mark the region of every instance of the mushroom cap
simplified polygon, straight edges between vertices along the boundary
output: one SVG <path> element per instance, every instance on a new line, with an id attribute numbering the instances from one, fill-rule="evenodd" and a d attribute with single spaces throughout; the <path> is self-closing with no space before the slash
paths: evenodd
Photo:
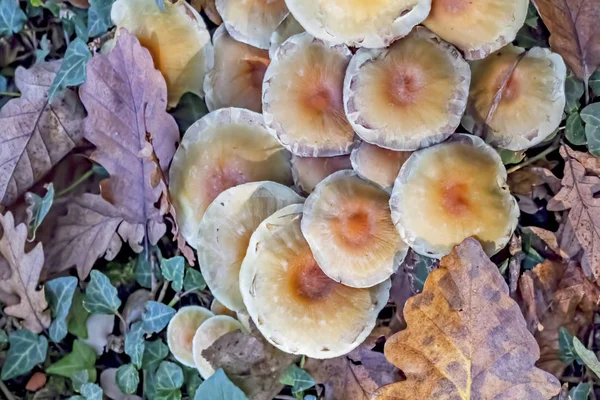
<path id="1" fill-rule="evenodd" d="M 278 210 L 288 205 L 303 203 L 304 199 L 289 188 L 280 184 L 272 182 L 253 182 L 231 188 L 219 194 L 206 210 L 198 229 L 198 239 L 197 243 L 198 261 L 204 278 L 212 293 L 224 306 L 236 312 L 246 310 L 239 290 L 239 270 L 246 253 L 251 235 L 261 222 Z"/>
<path id="2" fill-rule="evenodd" d="M 295 154 L 304 157 L 325 157 L 348 154 L 356 143 L 355 134 L 345 115 L 343 105 L 343 84 L 345 72 L 351 57 L 351 51 L 344 45 L 333 46 L 313 37 L 307 33 L 301 33 L 290 38 L 277 49 L 266 72 L 263 84 L 263 114 L 269 131 L 278 138 L 282 145 Z"/>
<path id="3" fill-rule="evenodd" d="M 265 50 L 269 49 L 270 39 L 271 35 L 289 13 L 285 0 L 216 0 L 216 7 L 223 20 L 227 30 L 232 37 L 239 41 Z"/>
<path id="4" fill-rule="evenodd" d="M 318 184 L 313 193 L 307 198 L 304 208 L 302 222 L 302 232 L 310 246 L 315 259 L 325 274 L 334 280 L 348 286 L 360 288 L 370 287 L 386 280 L 396 271 L 406 254 L 408 247 L 401 239 L 392 222 L 389 205 L 390 194 L 373 183 L 362 179 L 352 170 L 345 170 L 334 173 Z"/>
<path id="5" fill-rule="evenodd" d="M 269 55 L 267 51 L 237 41 L 230 36 L 222 24 L 215 32 L 213 36 L 214 54 L 214 65 L 205 77 L 204 84 L 204 90 L 206 94 L 206 106 L 211 111 L 226 107 L 236 107 L 248 109 L 257 112 L 262 112 L 262 84 L 265 72 L 270 62 Z"/>
<path id="6" fill-rule="evenodd" d="M 193 349 L 193 338 L 199 326 L 214 315 L 212 312 L 205 308 L 198 306 L 187 306 L 179 309 L 170 321 L 167 328 L 167 343 L 170 350 L 177 361 L 188 367 L 195 368 Z"/>
<path id="7" fill-rule="evenodd" d="M 292 154 L 291 163 L 294 183 L 300 192 L 309 194 L 312 193 L 317 184 L 331 174 L 338 171 L 352 168 L 349 155 L 330 157 L 300 157 Z"/>
<path id="8" fill-rule="evenodd" d="M 269 342 L 281 350 L 293 354 L 304 354 L 309 357 L 322 359 L 335 357 L 349 352 L 363 342 L 375 326 L 377 315 L 385 305 L 389 296 L 390 280 L 370 288 L 360 289 L 348 287 L 331 280 L 319 268 L 301 231 L 302 205 L 291 205 L 280 210 L 265 220 L 253 234 L 240 273 L 240 287 L 248 312 L 259 330 Z"/>
<path id="9" fill-rule="evenodd" d="M 193 338 L 193 359 L 196 367 L 203 379 L 207 379 L 214 374 L 215 370 L 206 359 L 202 356 L 202 352 L 207 349 L 219 339 L 226 334 L 234 331 L 243 329 L 241 324 L 235 319 L 229 316 L 222 315 L 218 315 L 210 318 L 203 322 L 198 328 Z"/>
<path id="10" fill-rule="evenodd" d="M 170 193 L 177 212 L 177 221 L 181 232 L 188 243 L 193 247 L 197 246 L 198 226 L 206 209 L 221 192 L 231 187 L 247 182 L 268 180 L 288 185 L 293 183 L 289 161 L 291 155 L 267 132 L 261 115 L 248 110 L 233 108 L 225 108 L 210 113 L 192 125 L 187 131 L 174 156 L 170 171 Z"/>
<path id="11" fill-rule="evenodd" d="M 166 80 L 168 92 L 168 107 L 175 107 L 185 92 L 191 92 L 201 97 L 204 97 L 203 84 L 206 72 L 211 68 L 213 61 L 213 48 L 210 42 L 210 35 L 203 20 L 196 10 L 183 0 L 178 0 L 173 3 L 169 1 L 164 3 L 166 12 L 161 11 L 156 5 L 154 0 L 117 0 L 112 6 L 111 17 L 116 26 L 126 28 L 129 32 L 137 37 L 141 44 L 149 50 L 153 58 L 156 68 L 160 70 Z"/>
<path id="12" fill-rule="evenodd" d="M 506 181 L 507 175 L 506 170 L 497 152 L 478 137 L 466 134 L 455 134 L 446 142 L 415 152 L 402 167 L 394 186 L 390 203 L 392 218 L 403 239 L 416 252 L 425 256 L 439 258 L 450 253 L 453 247 L 468 237 L 472 236 L 479 240 L 488 255 L 492 255 L 505 246 L 517 225 L 519 214 L 519 209 L 516 201 L 511 195 Z"/>
<path id="13" fill-rule="evenodd" d="M 443 39 L 453 44 L 462 51 L 467 60 L 481 59 L 506 45 L 514 40 L 519 30 L 524 25 L 530 0 L 433 0 L 431 6 L 431 12 L 423 24 Z"/>
<path id="14" fill-rule="evenodd" d="M 405 38 L 394 43 L 389 48 L 379 49 L 359 49 L 350 62 L 344 82 L 344 104 L 346 115 L 356 133 L 365 141 L 391 150 L 415 150 L 443 141 L 453 133 L 459 125 L 467 104 L 470 80 L 470 71 L 469 66 L 458 51 L 451 45 L 441 40 L 434 34 L 423 27 L 419 27 Z"/>
<path id="15" fill-rule="evenodd" d="M 236 317 L 236 313 L 225 306 L 215 298 L 214 298 L 211 304 L 210 309 L 211 312 L 216 315 L 224 315 L 229 316 L 234 318 Z"/>
<path id="16" fill-rule="evenodd" d="M 496 94 L 506 80 L 507 75 L 516 63 L 516 67 L 507 82 L 492 118 L 487 125 L 486 141 L 494 146 L 514 151 L 524 150 L 542 142 L 556 130 L 560 124 L 565 104 L 565 92 L 566 66 L 561 56 L 544 48 L 534 47 L 523 56 L 524 49 L 510 45 L 484 59 L 472 63 L 472 81 L 467 111 L 463 120 L 463 126 L 472 133 L 478 128 L 485 126 L 489 111 L 493 104 Z"/>
<path id="17" fill-rule="evenodd" d="M 299 22 L 311 35 L 334 44 L 344 44 L 355 47 L 379 48 L 387 46 L 397 39 L 407 35 L 413 27 L 425 20 L 431 8 L 431 0 L 315 0 L 311 1 L 301 0 L 286 0 L 289 10 Z"/>
<path id="18" fill-rule="evenodd" d="M 304 28 L 300 24 L 293 16 L 292 14 L 288 14 L 288 15 L 281 23 L 273 33 L 270 38 L 270 42 L 269 53 L 272 57 L 277 48 L 292 36 L 305 32 Z"/>
<path id="19" fill-rule="evenodd" d="M 380 186 L 389 193 L 402 166 L 409 158 L 412 152 L 395 151 L 379 147 L 365 142 L 363 142 L 352 151 L 350 158 L 353 169 L 361 178 L 372 181 Z"/>

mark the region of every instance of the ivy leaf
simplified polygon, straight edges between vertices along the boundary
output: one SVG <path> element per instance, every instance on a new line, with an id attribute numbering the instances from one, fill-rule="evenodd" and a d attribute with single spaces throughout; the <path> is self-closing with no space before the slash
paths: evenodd
<path id="1" fill-rule="evenodd" d="M 163 360 L 160 364 L 156 373 L 155 388 L 155 399 L 162 400 L 181 399 L 181 393 L 180 389 L 183 384 L 184 378 L 182 369 L 177 364 Z"/>
<path id="2" fill-rule="evenodd" d="M 116 288 L 111 283 L 107 276 L 96 270 L 92 270 L 90 275 L 91 277 L 90 281 L 85 293 L 83 304 L 86 310 L 91 313 L 108 314 L 116 314 L 121 304 L 121 301 L 118 296 Z"/>
<path id="3" fill-rule="evenodd" d="M 577 360 L 581 361 L 577 355 L 573 346 L 573 336 L 565 327 L 559 327 L 559 339 L 558 337 L 559 344 L 559 357 L 561 361 L 565 364 L 570 365 L 573 361 Z"/>
<path id="4" fill-rule="evenodd" d="M 587 139 L 589 152 L 595 156 L 600 158 L 600 103 L 595 103 L 587 106 L 581 111 L 580 116 L 582 120 L 586 123 L 585 128 L 585 134 Z"/>
<path id="5" fill-rule="evenodd" d="M 0 75 L 0 92 L 6 92 L 7 90 L 7 80 L 4 76 Z"/>
<path id="6" fill-rule="evenodd" d="M 20 9 L 18 0 L 0 0 L 0 37 L 5 36 L 12 36 L 13 33 L 18 33 L 27 21 L 27 15 Z"/>
<path id="7" fill-rule="evenodd" d="M 145 351 L 144 347 L 145 343 L 143 338 L 144 332 L 143 327 L 141 321 L 138 321 L 132 324 L 130 329 L 125 335 L 124 350 L 126 354 L 130 356 L 131 361 L 137 368 L 141 368 Z"/>
<path id="8" fill-rule="evenodd" d="M 165 279 L 171 281 L 171 285 L 174 291 L 179 291 L 182 289 L 184 276 L 185 262 L 184 258 L 181 256 L 177 256 L 169 259 L 161 259 L 161 272 Z"/>
<path id="9" fill-rule="evenodd" d="M 183 287 L 186 292 L 194 290 L 202 290 L 206 288 L 206 283 L 200 271 L 193 268 L 187 268 L 185 276 L 183 283 Z"/>
<path id="10" fill-rule="evenodd" d="M 7 380 L 31 371 L 35 365 L 45 362 L 48 346 L 47 339 L 43 336 L 39 336 L 26 329 L 20 329 L 10 334 L 8 339 L 10 345 L 0 376 L 1 380 Z"/>
<path id="11" fill-rule="evenodd" d="M 44 34 L 40 40 L 39 42 L 40 46 L 40 49 L 36 49 L 35 52 L 35 64 L 39 64 L 45 61 L 46 57 L 49 55 L 50 51 L 50 42 L 47 37 L 47 34 Z"/>
<path id="12" fill-rule="evenodd" d="M 59 342 L 63 340 L 67 334 L 67 327 L 66 320 L 71 306 L 74 293 L 78 283 L 77 277 L 61 277 L 45 283 L 45 293 L 53 315 L 54 319 L 51 324 L 49 330 L 49 337 L 55 342 Z"/>
<path id="13" fill-rule="evenodd" d="M 136 282 L 146 289 L 151 289 L 154 277 L 153 274 L 153 266 L 151 261 L 152 253 L 151 249 L 145 248 L 138 256 L 136 261 L 136 265 L 135 272 Z"/>
<path id="14" fill-rule="evenodd" d="M 88 338 L 87 326 L 86 323 L 90 313 L 85 309 L 83 305 L 84 295 L 80 290 L 76 290 L 72 299 L 72 303 L 70 311 L 67 320 L 67 328 L 68 332 L 81 338 L 86 339 Z"/>
<path id="15" fill-rule="evenodd" d="M 85 42 L 79 38 L 75 38 L 68 46 L 62 63 L 51 86 L 48 94 L 50 104 L 57 93 L 69 86 L 77 86 L 85 82 L 86 78 L 86 66 L 91 57 L 90 52 Z"/>
<path id="16" fill-rule="evenodd" d="M 295 364 L 291 364 L 284 372 L 282 378 L 281 376 L 280 382 L 285 385 L 292 386 L 292 394 L 295 395 L 315 386 L 315 381 L 311 375 L 306 371 Z"/>
<path id="17" fill-rule="evenodd" d="M 183 135 L 191 125 L 204 116 L 209 112 L 204 100 L 194 93 L 186 92 L 181 98 L 176 108 L 171 111 L 171 114 L 177 122 L 181 135 Z"/>
<path id="18" fill-rule="evenodd" d="M 202 400 L 206 399 L 217 400 L 248 400 L 247 396 L 236 386 L 231 382 L 222 369 L 218 369 L 214 374 L 200 385 L 195 395 L 194 400 Z"/>
<path id="19" fill-rule="evenodd" d="M 596 96 L 600 96 L 600 69 L 599 67 L 592 75 L 589 80 L 589 85 Z"/>
<path id="20" fill-rule="evenodd" d="M 146 305 L 146 309 L 142 317 L 144 331 L 149 334 L 153 333 L 157 333 L 163 330 L 167 325 L 176 312 L 173 308 L 159 302 L 149 301 Z"/>
<path id="21" fill-rule="evenodd" d="M 504 165 L 516 164 L 520 162 L 524 159 L 525 155 L 525 151 L 514 151 L 503 149 L 496 149 L 499 154 Z"/>
<path id="22" fill-rule="evenodd" d="M 183 367 L 186 386 L 186 391 L 189 397 L 193 396 L 196 391 L 203 381 L 199 374 L 198 370 L 195 368 Z"/>
<path id="23" fill-rule="evenodd" d="M 89 374 L 87 370 L 80 370 L 82 371 L 77 371 L 72 374 L 71 379 L 73 388 L 76 392 L 80 392 L 83 385 L 89 382 Z"/>
<path id="24" fill-rule="evenodd" d="M 101 35 L 107 32 L 113 25 L 111 18 L 111 12 L 112 6 L 115 0 L 89 0 L 90 7 L 88 11 L 88 34 L 90 38 L 93 38 Z"/>
<path id="25" fill-rule="evenodd" d="M 0 350 L 3 349 L 6 344 L 8 344 L 8 336 L 7 334 L 4 330 L 0 329 Z"/>
<path id="26" fill-rule="evenodd" d="M 101 388 L 101 387 L 96 384 L 92 383 L 87 383 L 81 386 L 81 394 L 85 400 L 102 400 L 103 396 L 103 392 Z"/>
<path id="27" fill-rule="evenodd" d="M 25 194 L 25 200 L 27 204 L 26 212 L 27 214 L 28 238 L 29 241 L 34 241 L 37 230 L 49 212 L 54 200 L 55 191 L 52 183 L 45 186 L 47 191 L 43 198 L 34 193 L 30 192 Z"/>
<path id="28" fill-rule="evenodd" d="M 589 383 L 579 383 L 576 387 L 572 388 L 569 393 L 569 399 L 572 400 L 588 400 L 590 394 L 592 389 L 592 385 Z"/>
<path id="29" fill-rule="evenodd" d="M 63 18 L 61 18 L 63 24 L 63 28 L 68 36 L 71 36 L 74 32 L 76 35 L 76 37 L 87 43 L 89 39 L 88 32 L 87 24 L 85 20 L 85 11 L 74 8 L 69 10 Z"/>
<path id="30" fill-rule="evenodd" d="M 139 384 L 139 374 L 135 367 L 131 364 L 127 364 L 119 367 L 116 373 L 116 382 L 119 388 L 123 393 L 128 394 L 132 394 L 136 392 Z"/>
<path id="31" fill-rule="evenodd" d="M 147 341 L 145 345 L 143 357 L 142 362 L 143 369 L 149 371 L 153 373 L 159 365 L 167 356 L 169 352 L 168 346 L 160 339 L 153 341 Z"/>
<path id="32" fill-rule="evenodd" d="M 581 359 L 584 364 L 598 377 L 600 377 L 600 362 L 594 352 L 586 348 L 577 337 L 573 337 L 573 346 L 576 353 Z"/>
<path id="33" fill-rule="evenodd" d="M 584 124 L 579 112 L 575 112 L 567 118 L 566 124 L 565 135 L 568 141 L 574 145 L 585 145 L 587 141 Z"/>
<path id="34" fill-rule="evenodd" d="M 565 83 L 565 94 L 566 100 L 565 107 L 565 111 L 568 115 L 574 112 L 579 108 L 580 104 L 580 100 L 584 93 L 584 85 L 582 81 L 578 79 L 574 76 L 571 75 L 566 78 Z"/>
<path id="35" fill-rule="evenodd" d="M 78 339 L 74 341 L 72 351 L 58 361 L 52 364 L 46 368 L 46 373 L 53 375 L 61 376 L 72 379 L 74 373 L 84 370 L 87 370 L 91 382 L 96 380 L 96 371 L 95 366 L 97 354 L 95 350 L 80 340 Z"/>

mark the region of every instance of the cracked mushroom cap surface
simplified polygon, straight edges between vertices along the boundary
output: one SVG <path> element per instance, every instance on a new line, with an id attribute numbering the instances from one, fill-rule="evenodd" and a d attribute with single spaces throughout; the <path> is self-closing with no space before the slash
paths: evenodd
<path id="1" fill-rule="evenodd" d="M 263 49 L 268 50 L 270 43 L 270 38 L 272 34 L 289 13 L 285 0 L 216 0 L 216 7 L 224 22 L 225 27 L 232 37 L 241 42 Z"/>
<path id="2" fill-rule="evenodd" d="M 328 278 L 317 264 L 301 231 L 302 205 L 290 205 L 266 219 L 253 234 L 240 274 L 240 287 L 248 312 L 259 330 L 268 341 L 281 350 L 293 354 L 304 354 L 309 357 L 323 359 L 346 354 L 363 342 L 375 326 L 377 315 L 385 305 L 389 296 L 390 280 L 370 288 L 359 289 L 345 286 Z"/>
<path id="3" fill-rule="evenodd" d="M 432 0 L 311 0 L 286 0 L 290 11 L 299 22 L 311 35 L 334 44 L 344 44 L 355 47 L 379 48 L 386 47 L 395 40 L 407 35 L 413 27 L 425 20 L 430 10 Z"/>
<path id="4" fill-rule="evenodd" d="M 344 105 L 347 117 L 357 134 L 365 141 L 387 149 L 407 151 L 419 149 L 443 141 L 453 133 L 459 125 L 467 104 L 471 75 L 469 66 L 458 51 L 451 45 L 441 40 L 425 28 L 419 27 L 406 37 L 393 43 L 389 48 L 377 49 L 359 49 L 350 62 L 344 82 Z"/>
<path id="5" fill-rule="evenodd" d="M 453 247 L 468 237 L 475 237 L 482 245 L 487 254 L 491 256 L 505 246 L 517 225 L 519 214 L 517 202 L 511 195 L 506 182 L 507 176 L 506 170 L 497 152 L 478 137 L 465 134 L 455 134 L 446 142 L 415 152 L 402 167 L 393 188 L 390 204 L 393 221 L 403 239 L 413 250 L 425 256 L 439 258 L 450 253 Z"/>
<path id="6" fill-rule="evenodd" d="M 466 59 L 471 60 L 481 59 L 511 42 L 515 39 L 517 33 L 524 23 L 526 18 L 529 0 L 432 0 L 431 12 L 423 24 L 444 40 L 453 44 L 462 51 Z"/>
<path id="7" fill-rule="evenodd" d="M 335 172 L 352 168 L 350 157 L 347 155 L 332 157 L 301 157 L 292 155 L 291 161 L 294 183 L 297 189 L 302 193 L 310 194 L 319 183 L 328 176 Z"/>
<path id="8" fill-rule="evenodd" d="M 487 124 L 486 141 L 494 146 L 514 151 L 525 150 L 542 142 L 559 127 L 566 101 L 565 92 L 566 66 L 561 56 L 544 48 L 535 47 L 528 51 L 522 48 L 510 45 L 486 58 L 472 63 L 472 81 L 467 111 L 463 119 L 463 124 L 468 131 L 473 132 Z M 502 95 L 490 121 L 486 124 L 490 110 L 495 103 L 495 96 L 501 90 Z"/>
<path id="9" fill-rule="evenodd" d="M 185 92 L 191 92 L 204 98 L 203 84 L 206 72 L 211 68 L 213 61 L 213 49 L 210 39 L 210 35 L 202 18 L 195 9 L 183 0 L 178 0 L 173 3 L 169 1 L 164 2 L 166 11 L 162 11 L 158 8 L 153 0 L 117 0 L 112 6 L 111 17 L 116 26 L 125 28 L 132 34 L 136 36 L 142 45 L 150 51 L 157 69 L 161 71 L 167 83 L 169 107 L 175 107 Z"/>
<path id="10" fill-rule="evenodd" d="M 228 333 L 243 329 L 241 324 L 235 319 L 229 316 L 223 315 L 218 315 L 210 318 L 203 322 L 197 329 L 193 338 L 193 357 L 195 365 L 202 378 L 207 379 L 214 374 L 215 371 L 211 364 L 202 356 L 202 352 L 207 349 L 221 337 Z"/>
<path id="11" fill-rule="evenodd" d="M 270 61 L 268 52 L 235 40 L 227 32 L 222 24 L 215 32 L 213 36 L 214 54 L 214 65 L 206 76 L 204 83 L 204 90 L 206 94 L 206 105 L 210 111 L 226 107 L 235 107 L 248 109 L 259 113 L 262 112 L 262 88 L 263 78 Z"/>
<path id="12" fill-rule="evenodd" d="M 291 204 L 301 204 L 305 200 L 289 188 L 280 184 L 272 182 L 252 182 L 231 188 L 221 193 L 208 207 L 199 226 L 199 231 L 197 244 L 198 260 L 202 274 L 213 295 L 226 307 L 236 312 L 246 310 L 239 290 L 239 271 L 247 250 L 249 241 L 252 234 L 262 221 L 278 210 Z"/>
<path id="13" fill-rule="evenodd" d="M 212 312 L 205 308 L 198 306 L 186 306 L 179 309 L 170 321 L 167 328 L 167 343 L 170 350 L 176 360 L 188 367 L 195 368 L 193 349 L 193 342 L 194 336 L 199 326 L 214 315 Z"/>
<path id="14" fill-rule="evenodd" d="M 396 270 L 406 255 L 407 247 L 394 227 L 391 217 L 389 205 L 390 194 L 375 184 L 362 179 L 353 170 L 345 170 L 334 173 L 318 184 L 315 190 L 307 199 L 304 207 L 302 221 L 302 231 L 311 249 L 315 259 L 325 274 L 334 280 L 348 286 L 361 288 L 373 286 L 388 279 Z"/>
<path id="15" fill-rule="evenodd" d="M 170 170 L 170 184 L 169 191 L 177 213 L 177 219 L 181 232 L 186 240 L 192 247 L 197 248 L 198 227 L 206 209 L 215 198 L 226 189 L 248 182 L 265 181 L 272 181 L 291 186 L 293 181 L 289 162 L 290 154 L 267 132 L 261 115 L 248 110 L 233 108 L 225 108 L 210 113 L 192 125 L 185 134 L 180 146 L 176 152 Z"/>
<path id="16" fill-rule="evenodd" d="M 365 142 L 363 142 L 352 151 L 350 158 L 353 170 L 362 178 L 371 181 L 377 184 L 387 191 L 390 192 L 402 166 L 409 158 L 412 152 L 395 151 L 379 147 Z"/>
<path id="17" fill-rule="evenodd" d="M 301 33 L 290 38 L 277 49 L 266 72 L 263 84 L 263 114 L 269 131 L 278 138 L 282 145 L 296 155 L 306 157 L 327 157 L 348 154 L 357 143 L 354 132 L 344 113 L 343 102 L 343 83 L 346 70 L 351 58 L 351 51 L 344 45 L 334 46 L 313 37 L 307 33 Z"/>

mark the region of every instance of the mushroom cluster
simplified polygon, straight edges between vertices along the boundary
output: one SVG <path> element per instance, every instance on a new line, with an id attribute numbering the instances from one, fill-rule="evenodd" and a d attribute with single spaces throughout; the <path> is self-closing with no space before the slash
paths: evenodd
<path id="1" fill-rule="evenodd" d="M 368 336 L 388 298 L 391 276 L 397 272 L 408 249 L 439 259 L 467 237 L 477 238 L 489 256 L 504 248 L 516 226 L 520 212 L 508 189 L 506 170 L 497 151 L 501 149 L 522 151 L 542 143 L 558 129 L 565 100 L 565 64 L 560 56 L 544 48 L 522 49 L 511 44 L 526 17 L 528 0 L 312 0 L 216 0 L 209 19 L 224 23 L 213 31 L 212 42 L 203 37 L 195 56 L 185 59 L 174 51 L 156 51 L 176 33 L 190 32 L 192 24 L 207 30 L 202 21 L 189 22 L 195 11 L 184 13 L 185 5 L 167 3 L 167 13 L 149 12 L 138 15 L 127 11 L 134 4 L 148 0 L 117 0 L 112 14 L 116 24 L 127 27 L 150 47 L 157 66 L 167 78 L 170 99 L 178 100 L 182 82 L 195 82 L 188 90 L 204 96 L 209 112 L 187 130 L 170 168 L 170 191 L 181 233 L 198 254 L 199 267 L 215 300 L 211 308 L 183 307 L 171 322 L 169 344 L 174 356 L 186 365 L 195 366 L 206 379 L 214 371 L 201 352 L 230 330 L 249 329 L 249 318 L 269 342 L 285 352 L 329 359 L 350 352 Z M 174 65 L 194 67 L 194 81 L 173 75 Z"/>

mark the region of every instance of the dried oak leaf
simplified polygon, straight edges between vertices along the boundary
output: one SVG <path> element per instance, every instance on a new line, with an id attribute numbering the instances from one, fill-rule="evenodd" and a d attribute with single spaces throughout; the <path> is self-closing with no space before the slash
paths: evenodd
<path id="1" fill-rule="evenodd" d="M 568 211 L 567 215 L 563 220 L 559 229 L 560 247 L 571 257 L 576 257 L 580 249 L 583 250 L 582 267 L 588 276 L 592 274 L 596 281 L 600 281 L 600 198 L 594 197 L 600 190 L 600 168 L 588 159 L 594 157 L 590 154 L 575 151 L 564 144 L 559 151 L 565 161 L 564 174 L 562 181 L 562 189 L 548 202 L 547 209 L 551 211 Z M 584 164 L 595 168 L 591 169 L 585 168 Z"/>
<path id="2" fill-rule="evenodd" d="M 12 213 L 7 212 L 4 216 L 0 215 L 0 224 L 3 230 L 3 235 L 0 241 L 0 253 L 9 265 L 12 273 L 9 279 L 0 280 L 0 290 L 19 297 L 19 302 L 4 309 L 5 314 L 22 319 L 23 327 L 35 333 L 40 333 L 44 328 L 48 328 L 51 322 L 50 313 L 43 289 L 38 290 L 39 277 L 44 261 L 44 256 L 41 243 L 28 253 L 24 253 L 27 236 L 27 228 L 25 224 L 20 224 L 15 227 L 14 219 Z"/>
<path id="3" fill-rule="evenodd" d="M 471 237 L 453 249 L 452 253 L 441 260 L 440 268 L 432 272 L 427 279 L 422 293 L 408 300 L 404 313 L 408 327 L 390 338 L 385 345 L 385 354 L 389 361 L 400 368 L 408 380 L 381 387 L 373 398 L 378 400 L 423 399 L 549 399 L 560 391 L 560 384 L 553 376 L 535 367 L 535 362 L 539 356 L 539 348 L 527 327 L 518 305 L 508 296 L 508 288 L 497 268 L 484 253 L 479 242 Z"/>
<path id="4" fill-rule="evenodd" d="M 566 62 L 578 77 L 587 83 L 589 77 L 600 64 L 600 30 L 597 25 L 600 18 L 600 2 L 596 0 L 533 0 L 544 23 L 550 32 L 550 47 L 564 58 Z"/>
<path id="5" fill-rule="evenodd" d="M 126 230 L 122 224 L 120 231 L 121 236 L 132 244 L 133 250 L 139 252 L 143 249 L 139 244 L 145 236 L 153 246 L 167 232 L 164 218 L 167 208 L 155 206 L 164 197 L 168 195 L 167 183 L 163 178 L 174 154 L 179 137 L 179 130 L 173 117 L 166 112 L 167 102 L 167 90 L 165 80 L 159 71 L 154 68 L 153 60 L 148 50 L 141 46 L 138 40 L 122 28 L 116 45 L 109 55 L 96 55 L 87 65 L 87 81 L 81 86 L 80 93 L 81 99 L 88 113 L 85 123 L 85 137 L 97 147 L 91 158 L 103 166 L 111 176 L 101 184 L 101 195 L 117 208 L 128 225 Z"/>
<path id="6" fill-rule="evenodd" d="M 10 205 L 75 147 L 80 144 L 83 137 L 83 122 L 85 111 L 75 91 L 68 88 L 56 95 L 51 104 L 48 100 L 48 93 L 62 62 L 58 61 L 34 65 L 29 70 L 18 66 L 14 80 L 21 93 L 21 97 L 10 101 L 0 109 L 0 168 L 0 205 Z"/>

